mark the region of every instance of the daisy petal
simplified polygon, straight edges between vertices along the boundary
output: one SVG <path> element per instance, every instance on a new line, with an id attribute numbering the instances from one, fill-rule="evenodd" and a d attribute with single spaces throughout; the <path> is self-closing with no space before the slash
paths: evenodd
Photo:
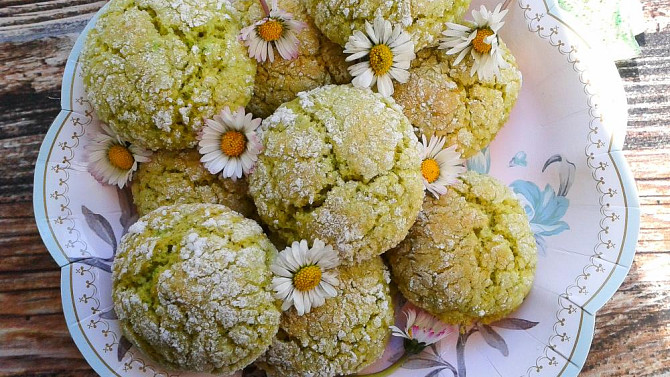
<path id="1" fill-rule="evenodd" d="M 276 297 L 283 300 L 282 310 L 286 310 L 292 306 L 296 308 L 297 315 L 303 315 L 324 304 L 326 299 L 337 296 L 337 291 L 334 287 L 339 284 L 337 273 L 333 268 L 339 265 L 339 258 L 330 246 L 317 239 L 310 248 L 306 240 L 295 241 L 280 253 L 271 266 L 273 274 L 272 285 Z M 312 273 L 302 268 L 318 266 L 322 272 L 320 280 L 314 286 L 308 287 L 301 285 L 297 287 L 293 285 L 296 274 L 305 273 Z"/>
<path id="2" fill-rule="evenodd" d="M 352 80 L 352 84 L 356 87 L 362 88 L 366 88 L 370 87 L 373 83 L 374 75 L 372 69 L 368 68 L 364 73 L 356 77 Z"/>
<path id="3" fill-rule="evenodd" d="M 385 97 L 389 97 L 394 93 L 394 89 L 393 84 L 389 75 L 387 75 L 389 74 L 378 77 L 377 88 L 380 94 Z"/>

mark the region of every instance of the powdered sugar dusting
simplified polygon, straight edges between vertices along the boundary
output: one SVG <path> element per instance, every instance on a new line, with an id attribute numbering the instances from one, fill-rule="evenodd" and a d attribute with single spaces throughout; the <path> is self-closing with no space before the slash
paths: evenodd
<path id="1" fill-rule="evenodd" d="M 269 285 L 271 274 L 267 265 L 276 252 L 257 224 L 220 205 L 191 204 L 160 208 L 139 220 L 141 224 L 123 237 L 113 269 L 114 286 L 113 293 L 115 308 L 127 338 L 168 366 L 215 373 L 231 373 L 244 367 L 257 358 L 270 343 L 277 329 L 279 314 Z"/>
<path id="2" fill-rule="evenodd" d="M 470 0 L 453 0 L 447 1 L 425 0 L 303 0 L 308 11 L 315 23 L 323 33 L 333 41 L 344 46 L 348 38 L 354 30 L 364 30 L 365 21 L 372 21 L 377 17 L 381 17 L 395 24 L 402 25 L 411 36 L 415 44 L 415 52 L 427 46 L 435 46 L 446 22 L 458 22 L 470 4 Z"/>
<path id="3" fill-rule="evenodd" d="M 260 366 L 267 370 L 269 376 L 301 376 L 328 377 L 336 375 L 347 375 L 355 373 L 376 360 L 383 352 L 390 333 L 388 328 L 392 323 L 394 318 L 389 289 L 384 276 L 386 269 L 380 258 L 374 258 L 359 265 L 339 269 L 340 285 L 337 296 L 326 301 L 324 305 L 303 316 L 297 316 L 293 309 L 282 316 L 282 336 L 278 337 L 261 360 Z"/>
<path id="4" fill-rule="evenodd" d="M 124 138 L 150 149 L 181 149 L 194 146 L 196 142 L 196 132 L 202 125 L 202 118 L 209 118 L 225 106 L 235 107 L 246 104 L 252 95 L 255 64 L 245 53 L 244 48 L 237 40 L 239 29 L 236 10 L 225 0 L 115 0 L 110 2 L 107 11 L 100 16 L 95 27 L 88 35 L 81 59 L 87 93 L 99 117 Z"/>
<path id="5" fill-rule="evenodd" d="M 392 99 L 386 99 L 366 89 L 330 85 L 300 94 L 298 99 L 283 105 L 263 123 L 265 149 L 250 180 L 250 192 L 264 221 L 287 241 L 320 238 L 333 245 L 347 264 L 371 258 L 396 245 L 403 238 L 419 211 L 424 194 L 419 168 L 420 158 L 417 140 L 407 119 Z"/>

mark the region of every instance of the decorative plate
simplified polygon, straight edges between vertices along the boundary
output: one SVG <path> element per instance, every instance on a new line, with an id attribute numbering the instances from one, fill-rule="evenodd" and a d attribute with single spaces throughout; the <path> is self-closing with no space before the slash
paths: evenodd
<path id="1" fill-rule="evenodd" d="M 625 96 L 616 67 L 586 38 L 581 37 L 578 28 L 553 0 L 520 0 L 511 4 L 501 36 L 515 55 L 525 79 L 520 96 L 508 122 L 491 145 L 468 162 L 468 168 L 490 174 L 510 185 L 520 198 L 529 217 L 538 247 L 538 267 L 533 289 L 521 307 L 507 319 L 486 326 L 478 325 L 463 334 L 454 333 L 408 361 L 394 376 L 458 377 L 473 376 L 576 376 L 584 364 L 593 336 L 596 312 L 615 293 L 631 266 L 639 229 L 639 208 L 635 185 L 621 151 L 627 119 Z M 178 376 L 159 367 L 123 339 L 112 308 L 110 268 L 119 239 L 135 218 L 128 192 L 101 185 L 87 172 L 83 151 L 89 134 L 100 126 L 84 90 L 78 60 L 85 36 L 97 19 L 93 18 L 79 37 L 68 60 L 62 84 L 62 110 L 47 132 L 36 164 L 34 184 L 34 208 L 39 231 L 52 257 L 61 265 L 63 310 L 73 339 L 90 365 L 102 376 Z M 386 367 L 402 343 L 394 339 L 382 359 L 371 370 Z M 491 10 L 496 1 L 486 1 Z"/>

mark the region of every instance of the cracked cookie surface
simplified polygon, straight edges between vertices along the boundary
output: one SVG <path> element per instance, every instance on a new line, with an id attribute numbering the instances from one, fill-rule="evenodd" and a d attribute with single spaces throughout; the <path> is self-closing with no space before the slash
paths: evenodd
<path id="1" fill-rule="evenodd" d="M 512 191 L 494 178 L 473 172 L 466 172 L 459 182 L 448 188 L 448 192 L 437 199 L 427 197 L 417 221 L 404 241 L 396 248 L 386 253 L 392 272 L 393 281 L 408 300 L 439 318 L 446 323 L 457 324 L 468 324 L 474 321 L 488 323 L 504 317 L 518 307 L 531 289 L 536 265 L 536 244 L 525 212 Z"/>
<path id="2" fill-rule="evenodd" d="M 222 178 L 220 174 L 215 175 L 210 173 L 199 160 L 201 156 L 196 149 L 175 152 L 169 151 L 159 151 L 153 154 L 150 161 L 140 165 L 131 186 L 133 201 L 136 206 L 140 216 L 144 215 L 161 206 L 178 204 L 199 203 L 223 204 L 248 218 L 255 218 L 255 207 L 252 200 L 248 194 L 248 187 L 246 177 L 234 181 L 228 178 Z"/>
<path id="3" fill-rule="evenodd" d="M 328 84 L 345 84 L 351 82 L 351 76 L 347 70 L 348 64 L 345 59 L 342 47 L 333 43 L 318 30 L 309 16 L 300 0 L 282 0 L 279 4 L 280 9 L 292 14 L 296 20 L 303 22 L 307 26 L 296 35 L 299 42 L 297 59 L 287 60 L 276 54 L 274 62 L 267 61 L 258 64 L 254 93 L 247 107 L 255 116 L 264 118 L 272 114 L 281 104 L 294 99 L 299 92 L 310 90 Z M 249 24 L 263 17 L 257 9 L 258 2 L 254 0 L 254 4 L 245 7 L 247 0 L 232 1 L 235 6 L 242 9 L 242 16 L 249 19 Z"/>
<path id="4" fill-rule="evenodd" d="M 282 314 L 280 329 L 275 340 L 258 364 L 272 377 L 290 376 L 297 377 L 328 377 L 354 374 L 376 361 L 383 353 L 390 335 L 389 327 L 394 322 L 394 313 L 389 286 L 389 273 L 380 257 L 376 257 L 358 265 L 338 268 L 340 283 L 337 297 L 326 300 L 324 305 L 303 316 L 298 316 L 294 308 Z"/>
<path id="5" fill-rule="evenodd" d="M 170 369 L 227 374 L 240 370 L 251 363 L 267 349 L 278 330 L 280 312 L 272 294 L 270 265 L 278 253 L 258 224 L 221 205 L 209 204 L 185 204 L 162 207 L 140 218 L 122 239 L 113 267 L 112 299 L 124 335 L 136 346 L 153 359 Z"/>
<path id="6" fill-rule="evenodd" d="M 397 103 L 403 106 L 404 112 L 418 131 L 425 134 L 429 139 L 431 135 L 446 136 L 448 145 L 456 145 L 464 158 L 469 158 L 488 145 L 495 137 L 507 120 L 520 92 L 522 76 L 517 67 L 515 59 L 509 49 L 501 41 L 500 48 L 504 59 L 509 67 L 501 69 L 499 77 L 488 80 L 478 80 L 477 75 L 471 76 L 471 69 L 474 61 L 470 55 L 458 64 L 454 65 L 455 56 L 447 56 L 444 51 L 435 48 L 425 49 L 417 53 L 417 58 L 412 63 L 408 82 L 403 84 L 394 83 L 395 92 L 393 96 Z"/>
<path id="7" fill-rule="evenodd" d="M 420 171 L 420 155 L 419 144 L 406 117 L 392 99 L 388 99 L 367 89 L 359 89 L 346 86 L 325 86 L 299 95 L 297 99 L 283 105 L 262 123 L 261 130 L 265 150 L 260 156 L 254 172 L 249 178 L 250 193 L 264 222 L 282 238 L 288 242 L 318 238 L 331 245 L 338 251 L 344 264 L 356 263 L 379 255 L 400 242 L 404 237 L 416 218 L 424 196 L 424 189 Z"/>
<path id="8" fill-rule="evenodd" d="M 246 105 L 251 98 L 257 66 L 238 39 L 239 27 L 239 13 L 225 0 L 113 0 L 88 34 L 81 58 L 83 77 L 88 96 L 99 118 L 126 140 L 152 150 L 163 149 L 177 150 L 195 146 L 197 131 L 201 129 L 205 118 L 210 118 L 228 105 L 232 109 Z"/>
<path id="9" fill-rule="evenodd" d="M 401 25 L 410 35 L 415 44 L 415 51 L 431 46 L 436 46 L 443 30 L 446 22 L 459 22 L 470 4 L 470 0 L 303 0 L 308 12 L 321 32 L 334 42 L 344 47 L 354 30 L 364 31 L 365 20 L 372 22 L 378 15 L 393 23 Z"/>

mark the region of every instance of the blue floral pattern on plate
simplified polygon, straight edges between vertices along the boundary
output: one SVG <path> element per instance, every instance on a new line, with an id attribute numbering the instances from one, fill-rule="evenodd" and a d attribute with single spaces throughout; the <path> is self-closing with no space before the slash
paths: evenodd
<path id="1" fill-rule="evenodd" d="M 543 256 L 546 252 L 546 242 L 544 237 L 555 235 L 570 229 L 569 225 L 560 219 L 565 215 L 569 205 L 569 200 L 561 196 L 557 196 L 553 188 L 547 184 L 542 192 L 534 182 L 522 180 L 518 180 L 513 182 L 510 186 L 517 195 L 530 221 L 531 229 L 535 237 L 538 248 L 538 252 Z"/>
<path id="2" fill-rule="evenodd" d="M 552 186 L 548 184 L 541 191 L 537 184 L 524 180 L 516 180 L 510 186 L 517 195 L 530 221 L 531 228 L 533 232 L 540 255 L 546 255 L 546 242 L 545 237 L 556 235 L 571 228 L 566 222 L 561 220 L 568 210 L 569 201 L 566 197 L 573 182 L 576 168 L 574 164 L 558 154 L 551 157 L 545 162 L 542 171 L 545 172 L 548 167 L 555 163 L 560 163 L 558 195 Z"/>
<path id="3" fill-rule="evenodd" d="M 542 191 L 536 183 L 524 180 L 516 180 L 509 185 L 517 195 L 529 219 L 536 242 L 539 255 L 546 255 L 546 237 L 553 236 L 570 229 L 569 225 L 562 219 L 568 210 L 569 202 L 567 195 L 574 182 L 576 168 L 575 164 L 569 161 L 559 154 L 555 154 L 546 161 L 542 169 L 543 173 L 553 164 L 559 164 L 559 185 L 558 192 L 548 183 Z M 490 151 L 487 147 L 466 161 L 467 169 L 483 174 L 489 174 L 491 163 Z M 510 162 L 509 166 L 527 166 L 526 152 L 518 151 Z"/>
<path id="4" fill-rule="evenodd" d="M 510 161 L 508 165 L 509 167 L 513 167 L 517 166 L 526 167 L 527 165 L 527 156 L 526 152 L 522 151 L 518 151 L 513 157 Z"/>

